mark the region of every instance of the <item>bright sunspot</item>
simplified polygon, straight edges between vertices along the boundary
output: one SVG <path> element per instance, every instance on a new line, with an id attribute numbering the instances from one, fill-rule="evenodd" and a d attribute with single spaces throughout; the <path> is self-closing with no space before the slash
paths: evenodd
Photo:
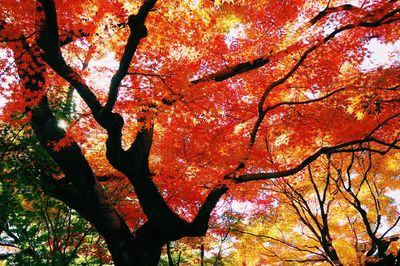
<path id="1" fill-rule="evenodd" d="M 59 127 L 63 129 L 66 129 L 68 127 L 68 123 L 64 120 L 63 119 L 59 120 L 57 124 L 58 126 Z"/>
<path id="2" fill-rule="evenodd" d="M 375 38 L 370 40 L 366 46 L 365 46 L 371 54 L 370 56 L 365 58 L 361 66 L 362 70 L 367 71 L 375 69 L 381 67 L 386 68 L 396 63 L 400 63 L 400 40 L 393 43 L 386 44 L 382 42 Z"/>

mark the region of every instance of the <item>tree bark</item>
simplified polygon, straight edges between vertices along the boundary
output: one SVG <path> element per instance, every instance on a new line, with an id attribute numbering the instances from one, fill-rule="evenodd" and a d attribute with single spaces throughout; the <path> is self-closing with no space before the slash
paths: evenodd
<path id="1" fill-rule="evenodd" d="M 343 265 L 340 260 L 336 251 L 332 245 L 331 243 L 325 243 L 324 245 L 323 243 L 323 248 L 326 254 L 329 258 L 332 265 L 339 266 Z"/>
<path id="2" fill-rule="evenodd" d="M 115 101 L 112 99 L 103 107 L 89 88 L 72 68 L 67 65 L 61 54 L 55 5 L 54 0 L 39 0 L 37 9 L 43 18 L 37 41 L 38 46 L 27 43 L 25 38 L 21 38 L 20 45 L 13 50 L 18 73 L 24 86 L 34 98 L 27 98 L 26 102 L 36 102 L 36 104 L 25 108 L 31 115 L 30 123 L 39 142 L 65 175 L 62 179 L 54 179 L 50 176 L 41 176 L 41 187 L 45 193 L 63 202 L 88 220 L 104 238 L 116 266 L 140 265 L 149 266 L 158 265 L 163 245 L 186 236 L 202 236 L 206 234 L 211 213 L 222 195 L 229 189 L 225 186 L 218 186 L 212 189 L 192 222 L 187 222 L 176 214 L 166 203 L 153 180 L 149 167 L 149 156 L 152 143 L 153 128 L 140 130 L 130 148 L 126 151 L 122 149 L 121 133 L 124 122 L 121 115 L 111 112 Z M 108 135 L 106 156 L 113 167 L 123 173 L 130 181 L 135 190 L 140 205 L 149 220 L 134 232 L 130 230 L 125 221 L 115 208 L 94 174 L 78 143 L 67 135 L 64 129 L 58 127 L 58 122 L 50 106 L 45 87 L 45 73 L 49 65 L 55 72 L 66 79 L 80 94 L 89 106 L 96 121 L 106 130 Z M 144 22 L 148 13 L 155 4 L 156 0 L 146 0 L 136 15 L 132 15 L 129 19 L 130 26 L 141 25 L 139 35 L 133 34 L 127 42 L 137 45 L 133 48 L 129 46 L 125 52 L 122 66 L 129 67 L 130 60 L 140 39 L 146 36 Z M 118 91 L 119 81 L 109 88 L 114 98 Z M 68 144 L 61 146 L 55 146 L 67 138 Z M 122 79 L 126 70 L 122 69 L 118 80 Z"/>

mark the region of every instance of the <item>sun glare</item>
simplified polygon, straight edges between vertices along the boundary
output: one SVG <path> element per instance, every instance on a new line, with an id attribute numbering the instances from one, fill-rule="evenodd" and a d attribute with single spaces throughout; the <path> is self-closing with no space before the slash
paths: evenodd
<path id="1" fill-rule="evenodd" d="M 63 119 L 59 120 L 57 124 L 59 128 L 66 129 L 68 127 L 68 123 L 64 120 Z"/>
<path id="2" fill-rule="evenodd" d="M 363 71 L 369 71 L 381 67 L 385 68 L 390 66 L 395 63 L 400 63 L 400 40 L 393 43 L 383 43 L 375 38 L 371 39 L 365 47 L 367 48 L 370 53 L 370 56 L 366 57 L 363 61 L 361 65 Z"/>

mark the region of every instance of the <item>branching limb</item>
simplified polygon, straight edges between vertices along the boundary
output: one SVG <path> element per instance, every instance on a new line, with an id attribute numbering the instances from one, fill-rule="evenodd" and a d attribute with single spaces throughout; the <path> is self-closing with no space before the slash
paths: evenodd
<path id="1" fill-rule="evenodd" d="M 33 93 L 41 95 L 37 106 L 28 107 L 28 111 L 32 112 L 32 117 L 30 122 L 35 133 L 41 145 L 49 154 L 58 165 L 65 175 L 65 179 L 63 183 L 49 179 L 44 181 L 44 189 L 51 195 L 63 201 L 71 207 L 75 209 L 92 223 L 105 239 L 112 253 L 120 248 L 120 243 L 115 240 L 126 239 L 132 237 L 129 229 L 125 222 L 114 208 L 106 195 L 104 190 L 96 180 L 91 168 L 79 146 L 72 138 L 69 138 L 69 144 L 55 149 L 54 144 L 66 138 L 66 132 L 62 129 L 58 127 L 58 122 L 49 106 L 48 100 L 44 92 L 44 88 L 45 80 L 43 72 L 43 65 L 37 57 L 35 52 L 26 42 L 21 45 L 30 57 L 30 64 L 28 68 L 24 67 L 24 62 L 18 58 L 19 50 L 14 51 L 16 55 L 16 63 L 18 72 L 20 79 L 24 81 L 23 85 Z"/>
<path id="2" fill-rule="evenodd" d="M 359 145 L 359 150 L 368 150 L 368 147 L 363 147 L 362 144 L 368 143 L 375 142 L 387 147 L 392 147 L 393 144 L 381 141 L 377 141 L 377 139 L 372 137 L 372 134 L 385 125 L 390 121 L 400 116 L 400 113 L 398 113 L 386 119 L 382 122 L 375 128 L 363 139 L 346 142 L 333 146 L 320 148 L 320 149 L 302 161 L 301 163 L 294 167 L 287 170 L 279 171 L 277 172 L 265 173 L 245 174 L 236 176 L 234 175 L 229 175 L 224 178 L 227 179 L 232 179 L 236 183 L 241 183 L 250 181 L 271 179 L 288 176 L 292 175 L 302 170 L 314 161 L 319 157 L 324 154 L 331 154 L 339 152 L 347 152 L 347 150 L 343 150 L 343 148 Z M 380 152 L 387 152 L 391 149 L 388 149 Z M 397 143 L 397 139 L 392 143 Z M 355 150 L 352 148 L 353 152 Z"/>
<path id="3" fill-rule="evenodd" d="M 118 96 L 118 92 L 122 79 L 127 75 L 130 64 L 133 57 L 135 53 L 141 39 L 147 37 L 147 29 L 145 26 L 145 21 L 147 16 L 156 3 L 156 0 L 146 0 L 140 8 L 137 15 L 130 15 L 128 19 L 128 25 L 131 31 L 126 45 L 125 46 L 124 52 L 121 58 L 118 70 L 116 72 L 112 78 L 110 84 L 108 98 L 107 102 L 104 107 L 103 111 L 107 113 L 112 111 Z"/>
<path id="4" fill-rule="evenodd" d="M 228 179 L 232 179 L 236 183 L 241 183 L 251 181 L 260 180 L 264 180 L 278 178 L 292 175 L 302 170 L 314 161 L 320 156 L 324 154 L 329 154 L 340 148 L 363 143 L 368 140 L 358 140 L 356 141 L 352 141 L 344 143 L 334 146 L 321 148 L 316 152 L 308 157 L 299 164 L 292 168 L 287 170 L 269 173 L 245 174 L 237 176 L 228 176 L 224 178 Z"/>
<path id="5" fill-rule="evenodd" d="M 193 221 L 189 226 L 189 232 L 188 236 L 202 236 L 206 234 L 208 227 L 208 223 L 212 212 L 221 197 L 228 191 L 228 187 L 224 185 L 220 185 L 213 188 L 207 197 L 200 209 L 197 215 Z"/>
<path id="6" fill-rule="evenodd" d="M 66 63 L 62 55 L 60 48 L 61 43 L 58 28 L 56 9 L 54 0 L 39 0 L 38 9 L 44 11 L 44 20 L 40 30 L 40 34 L 38 38 L 38 43 L 44 52 L 43 57 L 44 61 L 75 88 L 94 114 L 96 116 L 101 109 L 101 105 L 98 99 L 77 73 Z"/>
<path id="7" fill-rule="evenodd" d="M 395 22 L 392 20 L 387 20 L 393 17 L 400 12 L 400 9 L 395 9 L 382 16 L 382 17 L 374 21 L 369 21 L 364 18 L 359 22 L 345 25 L 338 28 L 316 43 L 305 50 L 293 66 L 288 71 L 284 76 L 273 82 L 265 89 L 258 103 L 258 116 L 256 121 L 250 134 L 250 140 L 245 154 L 242 159 L 242 161 L 233 172 L 233 175 L 239 170 L 243 168 L 249 156 L 253 146 L 254 146 L 259 129 L 265 118 L 268 111 L 282 105 L 289 105 L 286 101 L 273 106 L 268 107 L 264 107 L 267 97 L 275 88 L 284 83 L 297 71 L 311 53 L 334 38 L 339 34 L 345 31 L 358 27 L 377 27 L 385 24 Z M 342 90 L 342 88 L 323 97 L 320 100 L 326 99 L 335 93 Z M 309 101 L 294 103 L 295 104 L 305 104 L 315 101 L 313 100 Z M 394 20 L 398 19 L 396 16 Z"/>
<path id="8" fill-rule="evenodd" d="M 192 85 L 212 81 L 221 82 L 236 76 L 262 67 L 266 65 L 270 62 L 272 57 L 276 56 L 276 54 L 267 55 L 261 56 L 254 60 L 249 61 L 240 63 L 226 68 L 192 81 L 189 83 Z M 350 4 L 345 4 L 339 6 L 333 7 L 329 7 L 329 5 L 322 11 L 320 12 L 305 25 L 306 26 L 314 25 L 315 24 L 322 19 L 334 13 L 345 11 L 355 12 L 357 14 L 363 14 L 368 13 L 362 9 L 357 7 Z M 398 12 L 393 10 L 384 17 L 377 21 L 373 22 L 367 22 L 360 24 L 360 26 L 367 27 L 375 27 L 380 25 L 383 23 L 389 23 L 394 21 L 387 21 L 386 19 L 392 16 Z M 277 53 L 285 52 L 285 51 L 280 51 Z"/>

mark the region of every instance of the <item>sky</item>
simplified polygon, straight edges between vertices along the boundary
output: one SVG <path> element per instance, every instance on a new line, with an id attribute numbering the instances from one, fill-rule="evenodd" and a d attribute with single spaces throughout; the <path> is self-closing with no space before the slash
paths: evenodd
<path id="1" fill-rule="evenodd" d="M 373 38 L 367 43 L 366 48 L 371 52 L 371 56 L 369 58 L 365 58 L 361 66 L 364 71 L 368 71 L 380 67 L 387 67 L 390 62 L 400 64 L 400 40 L 393 43 L 384 44 L 377 39 Z"/>

